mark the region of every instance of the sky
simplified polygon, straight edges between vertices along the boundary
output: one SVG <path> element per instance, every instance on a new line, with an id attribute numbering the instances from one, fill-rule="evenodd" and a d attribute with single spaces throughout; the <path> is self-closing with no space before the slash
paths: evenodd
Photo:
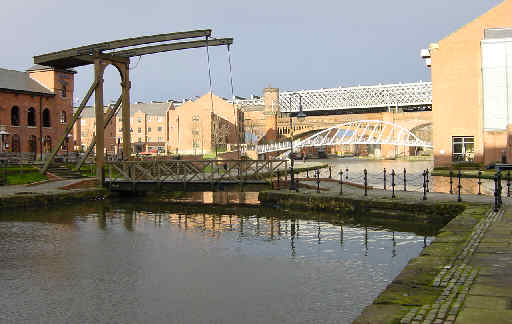
<path id="1" fill-rule="evenodd" d="M 266 0 L 254 1 L 232 0 L 201 1 L 197 0 L 178 1 L 160 0 L 87 0 L 10 0 L 1 2 L 0 23 L 2 44 L 0 52 L 0 68 L 24 71 L 33 64 L 33 56 L 79 46 L 100 42 L 147 35 L 212 28 L 214 38 L 234 37 L 234 42 L 231 48 L 234 94 L 238 96 L 262 95 L 263 88 L 271 86 L 286 90 L 314 89 L 347 86 L 430 81 L 430 74 L 419 54 L 420 50 L 448 35 L 503 1 L 500 0 L 404 0 L 310 1 Z M 136 57 L 131 59 L 132 102 L 139 101 L 178 99 L 203 95 L 209 91 L 208 65 L 205 47 Z M 211 72 L 213 83 L 213 93 L 231 99 L 227 47 L 210 47 Z M 74 98 L 79 101 L 89 88 L 93 77 L 93 66 L 76 68 Z M 116 100 L 120 93 L 120 74 L 110 66 L 105 75 L 105 104 Z"/>

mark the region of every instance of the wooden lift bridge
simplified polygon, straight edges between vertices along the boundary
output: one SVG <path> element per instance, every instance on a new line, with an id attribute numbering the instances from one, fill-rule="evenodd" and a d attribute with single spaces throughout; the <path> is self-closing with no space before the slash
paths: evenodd
<path id="1" fill-rule="evenodd" d="M 122 109 L 123 149 L 123 160 L 129 160 L 131 156 L 130 117 L 130 93 L 131 83 L 129 73 L 130 58 L 150 54 L 194 48 L 225 45 L 229 47 L 233 42 L 233 38 L 224 38 L 218 39 L 210 38 L 212 33 L 211 29 L 208 29 L 138 37 L 93 44 L 41 55 L 34 57 L 34 63 L 59 69 L 65 69 L 94 64 L 94 80 L 66 128 L 64 134 L 52 151 L 41 172 L 45 173 L 69 134 L 82 111 L 94 92 L 95 100 L 96 135 L 79 165 L 83 162 L 96 143 L 96 176 L 98 183 L 102 182 L 105 176 L 104 171 L 104 129 L 121 105 Z M 117 68 L 121 77 L 122 93 L 114 106 L 110 108 L 105 117 L 104 111 L 103 88 L 103 77 L 105 69 L 110 64 Z M 204 40 L 174 42 L 181 40 L 204 37 Z M 142 46 L 153 43 L 161 43 L 153 46 Z"/>

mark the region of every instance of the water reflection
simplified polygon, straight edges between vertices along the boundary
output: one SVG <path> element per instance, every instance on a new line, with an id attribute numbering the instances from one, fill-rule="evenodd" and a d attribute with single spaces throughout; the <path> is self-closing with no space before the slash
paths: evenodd
<path id="1" fill-rule="evenodd" d="M 372 301 L 431 238 L 421 234 L 428 228 L 417 224 L 396 223 L 387 227 L 350 217 L 329 217 L 319 214 L 303 214 L 259 208 L 229 209 L 215 213 L 204 209 L 185 212 L 168 204 L 144 206 L 134 201 L 130 204 L 104 203 L 0 215 L 0 271 L 2 315 L 9 322 L 84 323 L 170 323 L 295 323 L 302 322 L 327 323 L 350 322 Z"/>

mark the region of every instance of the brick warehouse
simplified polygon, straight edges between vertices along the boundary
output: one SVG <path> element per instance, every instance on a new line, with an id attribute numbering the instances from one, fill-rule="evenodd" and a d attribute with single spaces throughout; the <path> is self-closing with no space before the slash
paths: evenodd
<path id="1" fill-rule="evenodd" d="M 242 125 L 237 121 L 244 120 L 239 109 L 234 108 L 233 104 L 213 94 L 208 93 L 194 100 L 189 100 L 182 102 L 175 102 L 171 100 L 167 102 L 158 102 L 154 101 L 147 103 L 139 102 L 130 104 L 131 145 L 133 153 L 147 152 L 152 153 L 166 153 L 190 155 L 198 155 L 215 153 L 215 142 L 219 152 L 225 151 L 238 141 L 237 137 L 236 124 L 242 133 Z M 93 107 L 86 107 L 83 111 L 79 122 L 75 123 L 74 132 L 80 135 L 80 141 L 82 149 L 86 149 L 95 134 L 95 120 Z M 114 154 L 118 152 L 118 143 L 122 144 L 122 135 L 121 116 L 117 115 L 105 128 L 105 149 L 108 154 Z"/>
<path id="2" fill-rule="evenodd" d="M 444 166 L 463 161 L 473 161 L 486 164 L 504 160 L 512 161 L 512 102 L 510 82 L 512 75 L 512 0 L 507 0 L 431 46 L 424 55 L 431 65 L 433 113 L 433 138 L 435 166 Z"/>
<path id="3" fill-rule="evenodd" d="M 72 114 L 74 83 L 74 77 L 75 71 L 69 70 L 60 70 L 36 65 L 24 72 L 0 68 L 0 126 L 4 132 L 0 139 L 1 143 L 0 152 L 25 153 L 42 158 L 45 154 L 49 153 L 63 135 L 66 125 Z M 71 135 L 61 149 L 61 153 L 72 149 L 73 138 Z"/>

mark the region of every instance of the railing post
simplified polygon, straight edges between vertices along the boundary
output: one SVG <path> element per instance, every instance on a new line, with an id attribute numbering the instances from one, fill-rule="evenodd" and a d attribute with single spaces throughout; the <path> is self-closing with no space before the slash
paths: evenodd
<path id="1" fill-rule="evenodd" d="M 306 172 L 306 178 L 309 178 L 309 169 L 307 169 Z"/>
<path id="2" fill-rule="evenodd" d="M 404 188 L 404 192 L 408 191 L 407 190 L 406 181 L 406 170 L 405 167 L 403 173 L 404 179 L 404 183 L 403 181 Z"/>
<path id="3" fill-rule="evenodd" d="M 461 180 L 461 171 L 459 168 L 457 176 L 458 178 L 458 187 L 457 185 L 458 191 L 458 196 L 457 201 L 459 202 L 463 201 L 461 199 L 461 187 L 462 189 Z"/>
<path id="4" fill-rule="evenodd" d="M 508 197 L 512 196 L 510 194 L 510 184 L 511 186 L 510 179 L 510 170 L 507 170 L 507 197 Z"/>
<path id="5" fill-rule="evenodd" d="M 426 172 L 424 169 L 422 176 L 423 174 L 423 200 L 427 200 L 426 191 Z"/>
<path id="6" fill-rule="evenodd" d="M 349 170 L 347 167 L 345 171 L 346 171 L 346 180 L 350 179 L 349 178 Z"/>
<path id="7" fill-rule="evenodd" d="M 428 193 L 429 191 L 429 181 L 430 183 L 429 176 L 429 171 L 427 167 L 426 172 L 426 189 Z"/>
<path id="8" fill-rule="evenodd" d="M 320 179 L 320 170 L 316 170 L 317 186 L 317 193 L 320 193 L 320 187 L 319 189 Z"/>
<path id="9" fill-rule="evenodd" d="M 494 178 L 494 212 L 498 212 L 499 208 L 498 193 L 498 175 L 499 174 L 495 173 Z"/>
<path id="10" fill-rule="evenodd" d="M 338 194 L 342 195 L 343 193 L 343 171 L 340 171 L 340 193 Z"/>
<path id="11" fill-rule="evenodd" d="M 499 170 L 498 173 L 498 200 L 499 206 L 501 209 L 502 203 L 502 177 L 501 170 Z"/>
<path id="12" fill-rule="evenodd" d="M 449 193 L 452 194 L 453 194 L 453 173 L 451 169 L 449 172 L 449 177 L 450 189 Z"/>
<path id="13" fill-rule="evenodd" d="M 367 196 L 367 189 L 368 185 L 367 180 L 367 170 L 365 167 L 364 172 L 364 196 Z"/>
<path id="14" fill-rule="evenodd" d="M 392 188 L 392 198 L 396 198 L 395 193 L 395 172 L 393 168 L 392 170 L 392 174 L 391 172 L 392 178 L 392 184 L 391 182 Z"/>
<path id="15" fill-rule="evenodd" d="M 482 185 L 481 178 L 482 172 L 480 169 L 478 172 L 478 195 L 481 195 L 481 183 Z"/>
<path id="16" fill-rule="evenodd" d="M 383 175 L 384 183 L 384 187 L 383 187 L 386 192 L 387 188 L 387 186 L 386 188 L 387 184 L 386 173 L 386 168 L 384 168 Z"/>
<path id="17" fill-rule="evenodd" d="M 331 166 L 329 166 L 328 170 L 329 168 L 329 179 L 332 179 L 332 173 Z"/>

